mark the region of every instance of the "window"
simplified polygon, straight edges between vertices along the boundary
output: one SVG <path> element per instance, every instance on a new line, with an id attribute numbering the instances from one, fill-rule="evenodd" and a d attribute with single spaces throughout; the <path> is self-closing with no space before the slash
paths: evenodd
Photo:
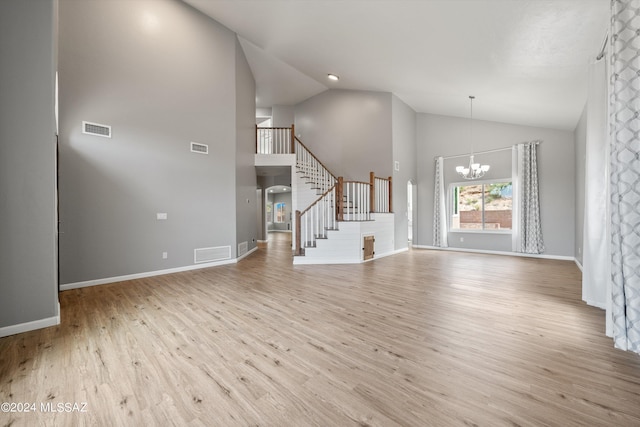
<path id="1" fill-rule="evenodd" d="M 286 217 L 285 204 L 284 202 L 280 202 L 275 204 L 275 222 L 277 223 L 281 223 L 286 222 Z"/>
<path id="2" fill-rule="evenodd" d="M 451 230 L 472 230 L 487 231 L 512 230 L 512 183 L 508 181 L 494 182 L 479 183 L 472 185 L 463 185 L 453 184 L 451 196 L 452 205 Z"/>

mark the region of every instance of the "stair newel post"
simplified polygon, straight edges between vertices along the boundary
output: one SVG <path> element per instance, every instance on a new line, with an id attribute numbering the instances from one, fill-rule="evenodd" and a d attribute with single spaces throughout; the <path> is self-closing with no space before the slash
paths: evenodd
<path id="1" fill-rule="evenodd" d="M 295 128 L 294 124 L 291 125 L 290 136 L 290 153 L 293 154 L 295 153 Z"/>
<path id="2" fill-rule="evenodd" d="M 391 213 L 393 212 L 392 205 L 392 177 L 390 176 L 388 180 L 389 190 L 388 192 L 389 196 L 389 213 Z"/>
<path id="3" fill-rule="evenodd" d="M 297 257 L 302 255 L 301 242 L 301 212 L 297 209 L 295 213 L 296 217 L 296 253 Z"/>
<path id="4" fill-rule="evenodd" d="M 258 144 L 259 139 L 258 134 L 258 126 L 256 123 L 255 127 L 256 135 L 256 154 L 258 154 L 259 153 Z"/>
<path id="5" fill-rule="evenodd" d="M 372 172 L 370 172 L 370 185 L 369 189 L 370 193 L 370 202 L 369 200 L 370 206 L 370 212 L 373 213 L 375 212 L 375 174 L 372 170 Z"/>
<path id="6" fill-rule="evenodd" d="M 344 211 L 343 188 L 343 177 L 339 176 L 337 181 L 336 196 L 336 201 L 337 217 L 338 221 L 343 221 L 344 215 Z"/>

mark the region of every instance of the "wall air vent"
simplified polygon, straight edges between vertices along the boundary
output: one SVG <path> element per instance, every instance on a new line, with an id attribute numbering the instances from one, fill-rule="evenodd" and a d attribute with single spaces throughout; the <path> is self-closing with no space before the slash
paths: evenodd
<path id="1" fill-rule="evenodd" d="M 104 137 L 111 138 L 111 126 L 104 125 L 85 121 L 82 121 L 82 132 L 86 134 Z"/>
<path id="2" fill-rule="evenodd" d="M 245 241 L 238 244 L 238 257 L 239 257 L 247 253 L 248 249 L 248 243 L 249 242 Z"/>
<path id="3" fill-rule="evenodd" d="M 208 145 L 198 143 L 194 142 L 191 142 L 191 152 L 203 154 L 208 154 Z"/>
<path id="4" fill-rule="evenodd" d="M 231 258 L 231 246 L 222 246 L 218 247 L 200 248 L 194 249 L 194 263 L 214 262 L 217 261 L 226 260 Z"/>

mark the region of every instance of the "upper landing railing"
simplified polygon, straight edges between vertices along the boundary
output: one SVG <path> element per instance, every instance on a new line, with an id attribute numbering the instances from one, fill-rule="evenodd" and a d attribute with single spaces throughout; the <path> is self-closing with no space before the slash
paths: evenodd
<path id="1" fill-rule="evenodd" d="M 266 128 L 256 126 L 256 154 L 293 154 L 295 151 L 294 142 L 295 140 L 294 125 L 290 127 L 272 127 Z"/>

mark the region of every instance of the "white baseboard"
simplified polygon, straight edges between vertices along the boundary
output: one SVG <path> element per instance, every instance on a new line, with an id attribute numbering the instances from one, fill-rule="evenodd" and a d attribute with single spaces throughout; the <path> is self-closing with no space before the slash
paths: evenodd
<path id="1" fill-rule="evenodd" d="M 306 256 L 293 256 L 293 265 L 320 265 L 343 264 L 358 264 L 363 261 L 335 258 L 313 258 Z"/>
<path id="2" fill-rule="evenodd" d="M 444 248 L 432 246 L 422 245 L 414 245 L 411 247 L 418 249 L 424 249 L 444 251 L 466 252 L 496 255 L 523 257 L 537 258 L 558 260 L 575 261 L 575 258 L 570 256 L 565 256 L 541 254 L 532 254 L 513 252 L 482 250 L 462 248 L 458 248 L 450 247 Z"/>
<path id="3" fill-rule="evenodd" d="M 61 291 L 85 287 L 105 284 L 136 279 L 156 276 L 200 269 L 236 263 L 256 251 L 258 248 L 254 247 L 239 258 L 187 266 L 141 273 L 92 280 L 59 285 Z"/>
<path id="4" fill-rule="evenodd" d="M 319 258 L 300 256 L 294 256 L 293 261 L 293 265 L 320 265 L 327 264 L 325 265 L 336 264 L 357 264 L 374 261 L 374 260 L 398 254 L 403 252 L 408 251 L 408 248 L 404 248 L 384 253 L 379 255 L 377 253 L 372 259 L 366 260 L 362 260 L 342 258 Z"/>
<path id="5" fill-rule="evenodd" d="M 254 248 L 239 258 L 199 264 L 154 271 L 138 273 L 127 275 L 104 278 L 65 284 L 60 285 L 60 290 L 62 291 L 85 287 L 93 286 L 124 281 L 150 277 L 169 274 L 194 270 L 236 263 L 256 250 L 258 248 Z"/>
<path id="6" fill-rule="evenodd" d="M 12 325 L 0 328 L 0 338 L 8 336 L 48 327 L 53 326 L 60 324 L 60 304 L 58 303 L 57 311 L 57 315 L 52 317 L 36 320 L 15 325 Z"/>
<path id="7" fill-rule="evenodd" d="M 378 255 L 376 254 L 372 259 L 364 261 L 365 262 L 373 261 L 373 260 L 382 258 L 399 254 L 399 253 L 406 252 L 410 249 L 407 247 L 408 248 L 404 248 L 398 249 L 393 251 Z"/>
<path id="8" fill-rule="evenodd" d="M 577 265 L 581 272 L 583 272 L 583 268 L 581 263 L 579 262 L 577 258 L 574 258 L 575 264 Z"/>
<path id="9" fill-rule="evenodd" d="M 591 306 L 604 310 L 606 310 L 606 304 L 592 301 L 586 300 L 583 299 L 583 300 L 587 305 Z"/>
<path id="10" fill-rule="evenodd" d="M 254 252 L 258 250 L 257 246 L 256 246 L 241 256 L 237 258 L 237 261 L 239 261 L 245 258 Z"/>

